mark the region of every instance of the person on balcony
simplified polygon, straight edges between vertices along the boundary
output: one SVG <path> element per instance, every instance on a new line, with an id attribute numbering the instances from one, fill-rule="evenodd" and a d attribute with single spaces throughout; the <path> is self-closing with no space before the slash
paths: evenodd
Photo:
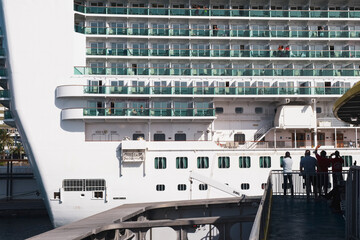
<path id="1" fill-rule="evenodd" d="M 317 162 L 315 158 L 311 156 L 310 155 L 310 150 L 306 150 L 305 152 L 305 156 L 301 159 L 300 164 L 300 170 L 301 174 L 305 180 L 307 198 L 311 197 L 310 196 L 311 190 L 311 185 L 313 185 L 313 189 L 315 198 L 317 197 L 316 177 L 316 172 Z"/>
<path id="2" fill-rule="evenodd" d="M 322 193 L 322 188 L 325 196 L 328 192 L 328 186 L 329 182 L 328 173 L 328 169 L 330 165 L 330 161 L 327 157 L 326 155 L 326 151 L 322 150 L 319 155 L 317 151 L 320 146 L 319 144 L 315 149 L 315 151 L 314 151 L 317 161 L 317 166 L 318 166 L 317 170 L 318 178 L 317 176 L 318 183 L 317 181 L 318 185 L 319 194 L 321 195 Z"/>
<path id="3" fill-rule="evenodd" d="M 289 152 L 286 152 L 282 162 L 283 172 L 284 185 L 283 187 L 284 191 L 284 195 L 288 194 L 287 193 L 288 186 L 288 182 L 291 189 L 291 196 L 295 195 L 294 194 L 294 190 L 292 178 L 292 167 L 293 161 L 291 157 Z"/>

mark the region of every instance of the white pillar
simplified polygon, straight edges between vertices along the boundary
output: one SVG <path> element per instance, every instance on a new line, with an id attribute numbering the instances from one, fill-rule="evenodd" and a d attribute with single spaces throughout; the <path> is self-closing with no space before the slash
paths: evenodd
<path id="1" fill-rule="evenodd" d="M 276 128 L 274 128 L 274 147 L 276 150 Z"/>
<path id="2" fill-rule="evenodd" d="M 357 141 L 357 127 L 355 127 L 355 148 L 359 147 L 358 146 Z"/>
<path id="3" fill-rule="evenodd" d="M 337 130 L 335 127 L 334 136 L 334 148 L 337 148 Z"/>
<path id="4" fill-rule="evenodd" d="M 151 122 L 149 119 L 148 124 L 148 140 L 150 143 L 151 139 Z"/>
<path id="5" fill-rule="evenodd" d="M 297 148 L 297 141 L 296 130 L 295 128 L 294 135 L 294 148 Z"/>
<path id="6" fill-rule="evenodd" d="M 316 101 L 314 98 L 314 108 L 313 110 L 315 118 L 314 134 L 314 142 L 315 148 L 318 144 L 317 139 L 317 118 L 316 105 Z"/>

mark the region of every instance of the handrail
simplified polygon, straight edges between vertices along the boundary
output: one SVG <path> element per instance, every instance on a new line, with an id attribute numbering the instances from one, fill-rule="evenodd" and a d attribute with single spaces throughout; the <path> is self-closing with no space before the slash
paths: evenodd
<path id="1" fill-rule="evenodd" d="M 75 11 L 88 14 L 116 14 L 129 15 L 133 14 L 138 15 L 171 15 L 175 16 L 179 15 L 184 16 L 213 16 L 236 17 L 267 17 L 288 18 L 290 17 L 299 18 L 357 18 L 360 12 L 357 10 L 325 10 L 303 9 L 299 10 L 285 9 L 278 10 L 266 9 L 248 9 L 244 8 L 238 9 L 230 9 L 226 8 L 220 9 L 215 9 L 206 7 L 200 8 L 193 6 L 190 8 L 178 8 L 164 7 L 160 8 L 142 7 L 130 7 L 120 6 L 116 7 L 108 6 L 89 6 L 77 4 L 75 2 L 74 7 Z M 135 10 L 134 12 L 130 10 Z"/>

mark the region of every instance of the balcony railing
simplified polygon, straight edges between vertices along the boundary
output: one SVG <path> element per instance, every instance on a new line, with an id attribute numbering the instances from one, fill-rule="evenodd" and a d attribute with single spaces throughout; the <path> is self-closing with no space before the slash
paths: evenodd
<path id="1" fill-rule="evenodd" d="M 7 76 L 7 72 L 5 68 L 0 68 L 0 77 L 6 77 Z"/>
<path id="2" fill-rule="evenodd" d="M 179 57 L 230 57 L 237 58 L 241 57 L 262 58 L 360 58 L 360 50 L 291 50 L 287 51 L 273 50 L 247 50 L 215 49 L 198 50 L 194 49 L 162 49 L 128 48 L 86 48 L 86 55 L 97 56 L 156 56 Z"/>
<path id="3" fill-rule="evenodd" d="M 129 108 L 83 108 L 83 116 L 122 116 L 145 117 L 215 117 L 215 109 L 211 108 Z"/>
<path id="4" fill-rule="evenodd" d="M 75 31 L 80 33 L 92 35 L 132 35 L 155 36 L 173 36 L 204 37 L 235 37 L 272 38 L 338 38 L 360 38 L 360 30 L 284 30 L 261 30 L 239 29 L 234 30 L 224 29 L 215 30 L 207 29 L 194 29 L 188 28 L 184 29 L 174 28 L 140 28 L 124 27 L 120 28 L 110 27 L 84 27 L 75 25 Z"/>
<path id="5" fill-rule="evenodd" d="M 230 67 L 226 68 L 209 68 L 211 67 L 197 68 L 183 67 L 179 68 L 174 66 L 170 67 L 86 67 L 76 66 L 74 69 L 74 75 L 156 75 L 179 76 L 331 76 L 335 77 L 348 76 L 360 76 L 359 69 L 350 69 L 346 68 L 342 69 L 322 68 L 306 68 L 302 69 L 288 68 L 233 68 Z"/>
<path id="6" fill-rule="evenodd" d="M 360 18 L 360 11 L 336 10 L 273 10 L 265 9 L 261 10 L 249 9 L 213 9 L 203 8 L 199 9 L 193 8 L 159 8 L 137 7 L 95 7 L 91 6 L 91 7 L 75 4 L 74 5 L 74 10 L 80 12 L 90 14 L 110 14 L 133 15 L 154 15 L 177 16 L 204 16 L 240 17 L 251 17 L 274 18 L 346 18 Z"/>
<path id="7" fill-rule="evenodd" d="M 127 94 L 131 95 L 136 94 L 154 94 L 152 95 L 161 94 L 184 95 L 335 95 L 342 95 L 350 88 L 344 87 L 280 87 L 276 86 L 270 87 L 245 87 L 241 86 L 223 87 L 216 87 L 212 86 L 204 87 L 194 87 L 192 86 L 188 87 L 166 86 L 144 86 L 140 87 L 136 86 L 83 86 L 84 92 L 86 94 Z M 324 122 L 332 120 L 332 125 L 336 124 L 334 118 L 322 118 L 317 120 Z M 337 121 L 336 120 L 337 126 L 341 123 Z"/>

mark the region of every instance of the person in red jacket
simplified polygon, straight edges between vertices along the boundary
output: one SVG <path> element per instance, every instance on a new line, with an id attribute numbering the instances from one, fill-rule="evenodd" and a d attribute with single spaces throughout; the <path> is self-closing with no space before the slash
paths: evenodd
<path id="1" fill-rule="evenodd" d="M 326 156 L 326 151 L 322 150 L 320 153 L 320 156 L 317 152 L 317 151 L 320 146 L 319 144 L 315 149 L 315 151 L 314 152 L 317 160 L 318 168 L 317 167 L 318 184 L 319 194 L 322 194 L 322 190 L 323 188 L 323 193 L 326 195 L 328 191 L 328 185 L 329 181 L 328 174 L 328 169 L 330 165 L 330 161 L 329 160 Z"/>
<path id="2" fill-rule="evenodd" d="M 340 185 L 340 181 L 343 181 L 342 171 L 342 167 L 344 163 L 344 161 L 342 157 L 340 156 L 339 151 L 336 151 L 330 155 L 330 161 L 332 165 L 333 181 L 333 183 L 334 187 Z"/>

